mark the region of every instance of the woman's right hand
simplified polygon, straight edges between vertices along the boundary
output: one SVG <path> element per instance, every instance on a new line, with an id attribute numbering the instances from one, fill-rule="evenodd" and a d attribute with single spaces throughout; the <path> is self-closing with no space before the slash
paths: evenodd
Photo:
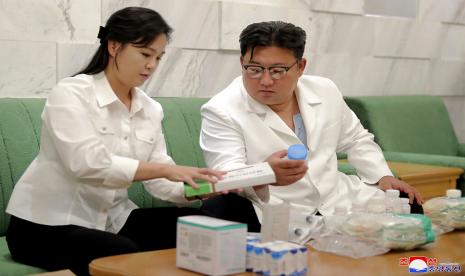
<path id="1" fill-rule="evenodd" d="M 184 166 L 176 165 L 170 165 L 166 164 L 163 169 L 163 173 L 164 177 L 172 181 L 177 182 L 184 182 L 195 188 L 199 188 L 198 184 L 195 183 L 195 179 L 205 180 L 213 184 L 219 180 L 223 179 L 223 175 L 227 172 L 217 171 L 212 169 L 206 168 L 200 168 Z"/>
<path id="2" fill-rule="evenodd" d="M 172 181 L 177 182 L 184 182 L 190 185 L 195 188 L 199 187 L 194 180 L 198 179 L 207 181 L 211 183 L 215 183 L 219 180 L 223 179 L 223 175 L 227 173 L 206 168 L 202 168 L 183 166 L 171 164 L 157 163 L 151 163 L 143 161 L 140 161 L 136 172 L 133 181 L 141 181 L 153 179 L 158 178 L 165 178 Z"/>

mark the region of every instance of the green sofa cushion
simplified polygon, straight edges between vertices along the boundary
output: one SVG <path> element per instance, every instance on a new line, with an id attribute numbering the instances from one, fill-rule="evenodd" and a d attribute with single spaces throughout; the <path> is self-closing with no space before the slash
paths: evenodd
<path id="1" fill-rule="evenodd" d="M 348 105 L 357 115 L 364 126 L 366 128 L 375 135 L 375 140 L 381 147 L 385 151 L 390 151 L 431 154 L 450 155 L 457 156 L 459 144 L 452 125 L 446 108 L 440 97 L 419 95 L 417 96 L 374 96 L 346 97 L 345 100 Z"/>
<path id="2" fill-rule="evenodd" d="M 41 124 L 40 115 L 44 105 L 45 99 L 16 99 L 2 98 L 0 104 L 0 157 L 0 206 L 2 214 L 0 214 L 0 236 L 5 235 L 9 219 L 4 212 L 14 185 L 20 177 L 29 164 L 37 154 L 39 146 L 40 128 Z"/>
<path id="3" fill-rule="evenodd" d="M 206 167 L 202 151 L 199 145 L 200 130 L 201 126 L 200 107 L 209 100 L 208 99 L 196 98 L 155 98 L 163 107 L 165 116 L 163 122 L 163 130 L 167 147 L 168 154 L 175 160 L 177 164 L 182 165 L 198 167 Z"/>
<path id="4" fill-rule="evenodd" d="M 1 237 L 0 238 L 0 275 L 5 276 L 27 275 L 31 274 L 47 272 L 44 270 L 36 267 L 30 266 L 15 262 L 11 257 L 8 248 L 5 236 Z"/>

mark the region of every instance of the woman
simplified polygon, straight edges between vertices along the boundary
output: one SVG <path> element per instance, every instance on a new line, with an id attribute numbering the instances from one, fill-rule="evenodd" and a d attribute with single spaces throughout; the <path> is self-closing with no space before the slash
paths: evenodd
<path id="1" fill-rule="evenodd" d="M 146 191 L 159 198 L 179 203 L 187 202 L 183 195 L 183 182 L 196 186 L 194 179 L 203 179 L 213 183 L 222 176 L 221 172 L 205 169 L 177 166 L 167 154 L 161 127 L 163 112 L 161 106 L 146 95 L 138 88 L 151 76 L 165 52 L 165 48 L 172 29 L 156 11 L 140 7 L 129 7 L 116 12 L 109 19 L 105 27 L 101 27 L 99 34 L 101 45 L 87 67 L 76 76 L 64 79 L 55 87 L 49 96 L 42 115 L 43 122 L 40 151 L 38 155 L 15 186 L 7 210 L 11 217 L 7 237 L 8 246 L 14 260 L 49 270 L 70 269 L 78 275 L 88 274 L 88 262 L 98 257 L 148 250 L 153 250 L 174 247 L 176 220 L 179 215 L 203 214 L 200 210 L 191 208 L 162 208 L 140 209 L 128 198 L 127 188 L 135 181 L 144 181 Z"/>

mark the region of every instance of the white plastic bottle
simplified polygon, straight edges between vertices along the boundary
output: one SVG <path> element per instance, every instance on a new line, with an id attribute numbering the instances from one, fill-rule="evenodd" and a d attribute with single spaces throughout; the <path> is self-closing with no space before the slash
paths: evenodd
<path id="1" fill-rule="evenodd" d="M 344 221 L 344 220 L 347 216 L 348 211 L 346 206 L 342 205 L 338 205 L 334 207 L 333 215 L 324 217 L 326 227 L 330 228 L 329 229 L 337 232 L 338 231 L 340 226 Z"/>
<path id="2" fill-rule="evenodd" d="M 446 192 L 447 203 L 448 207 L 453 207 L 459 204 L 460 203 L 461 191 L 462 190 L 454 189 L 448 189 Z"/>
<path id="3" fill-rule="evenodd" d="M 401 202 L 401 206 L 402 212 L 400 213 L 405 214 L 410 214 L 411 212 L 411 207 L 409 203 L 409 198 L 400 198 Z"/>
<path id="4" fill-rule="evenodd" d="M 367 211 L 370 213 L 376 214 L 385 213 L 386 211 L 385 197 L 381 196 L 375 196 L 371 198 L 370 198 L 367 204 Z"/>
<path id="5" fill-rule="evenodd" d="M 386 207 L 386 213 L 392 213 L 390 214 L 397 213 L 401 213 L 402 209 L 401 208 L 401 202 L 399 197 L 400 193 L 400 191 L 399 190 L 389 189 L 387 190 L 386 191 L 386 197 L 385 201 Z"/>
<path id="6" fill-rule="evenodd" d="M 363 202 L 359 201 L 353 201 L 352 203 L 351 210 L 351 214 L 359 214 L 364 213 L 366 212 L 365 205 Z"/>
<path id="7" fill-rule="evenodd" d="M 463 229 L 465 226 L 464 216 L 463 212 L 463 208 L 458 208 L 459 205 L 463 204 L 461 198 L 461 190 L 455 189 L 450 189 L 446 191 L 446 198 L 447 212 L 446 217 L 447 225 L 454 228 L 459 229 Z"/>
<path id="8" fill-rule="evenodd" d="M 344 205 L 338 205 L 336 206 L 335 206 L 333 215 L 338 216 L 343 216 L 347 215 L 348 211 L 346 206 Z"/>

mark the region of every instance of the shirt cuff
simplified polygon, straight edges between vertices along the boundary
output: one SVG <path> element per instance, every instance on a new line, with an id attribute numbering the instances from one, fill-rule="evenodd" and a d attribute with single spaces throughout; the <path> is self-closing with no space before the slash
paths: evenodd
<path id="1" fill-rule="evenodd" d="M 243 196 L 249 199 L 258 203 L 266 203 L 269 201 L 270 197 L 269 187 L 267 184 L 266 186 L 262 188 L 257 191 L 252 187 L 248 187 L 244 188 L 243 192 Z"/>
<path id="2" fill-rule="evenodd" d="M 139 165 L 139 161 L 134 159 L 118 156 L 113 154 L 111 157 L 112 162 L 107 176 L 103 182 L 104 185 L 113 187 L 117 188 L 121 188 L 128 187 L 132 183 L 138 167 Z"/>

